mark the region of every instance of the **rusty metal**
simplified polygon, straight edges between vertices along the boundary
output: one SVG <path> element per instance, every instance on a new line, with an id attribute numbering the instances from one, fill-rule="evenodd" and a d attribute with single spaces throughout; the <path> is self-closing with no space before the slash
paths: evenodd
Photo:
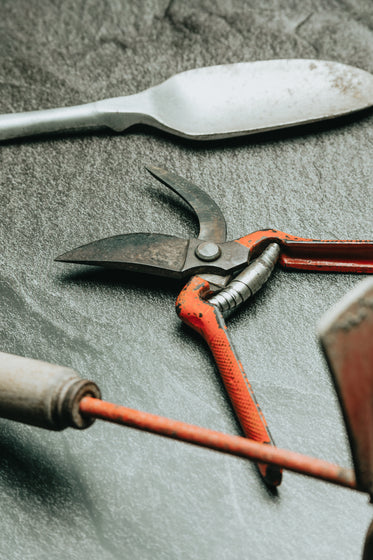
<path id="1" fill-rule="evenodd" d="M 230 435 L 193 425 L 152 414 L 143 412 L 97 399 L 86 397 L 80 401 L 80 410 L 82 414 L 93 417 L 171 438 L 262 463 L 276 467 L 280 467 L 297 473 L 356 490 L 356 483 L 353 470 L 341 467 L 323 460 L 311 457 L 294 452 L 255 442 L 246 438 Z"/>
<path id="2" fill-rule="evenodd" d="M 74 370 L 40 361 L 0 352 L 0 417 L 6 418 L 52 430 L 62 430 L 69 426 L 79 429 L 84 429 L 92 424 L 93 419 L 80 415 L 79 404 L 82 398 L 87 395 L 100 397 L 100 392 L 98 388 L 93 382 L 81 379 Z"/>
<path id="3" fill-rule="evenodd" d="M 198 239 L 218 243 L 222 243 L 226 241 L 226 222 L 221 210 L 213 199 L 208 194 L 193 183 L 176 174 L 158 166 L 147 165 L 146 168 L 154 177 L 181 197 L 194 211 L 199 221 L 199 230 Z"/>
<path id="4" fill-rule="evenodd" d="M 373 272 L 373 241 L 345 241 L 305 239 L 272 229 L 255 232 L 233 241 L 225 242 L 226 230 L 224 218 L 216 204 L 197 187 L 184 179 L 159 167 L 150 167 L 150 173 L 183 197 L 198 215 L 200 224 L 200 237 L 187 240 L 159 234 L 134 234 L 117 236 L 91 243 L 58 257 L 60 261 L 94 264 L 178 278 L 193 277 L 177 298 L 176 308 L 180 319 L 203 336 L 211 349 L 234 410 L 245 435 L 258 442 L 274 445 L 272 437 L 251 385 L 229 337 L 223 316 L 217 305 L 217 297 L 207 301 L 209 297 L 229 285 L 231 275 L 247 267 L 248 263 L 263 254 L 262 260 L 252 263 L 242 278 L 238 276 L 235 285 L 227 289 L 234 307 L 259 288 L 268 277 L 278 257 L 281 265 L 286 268 L 319 271 Z M 281 471 L 259 463 L 258 468 L 265 481 L 273 487 L 281 483 Z M 214 244 L 207 252 L 214 260 L 206 260 L 206 255 L 199 252 L 201 241 Z"/>
<path id="5" fill-rule="evenodd" d="M 355 469 L 358 487 L 373 496 L 373 279 L 367 279 L 362 282 L 325 315 L 319 325 L 319 337 L 329 365 L 343 412 L 349 438 Z"/>
<path id="6" fill-rule="evenodd" d="M 181 279 L 197 274 L 207 274 L 216 276 L 209 278 L 210 283 L 216 281 L 218 286 L 226 285 L 231 274 L 247 266 L 249 260 L 259 256 L 269 244 L 276 243 L 281 247 L 279 262 L 285 269 L 366 273 L 373 273 L 373 241 L 365 240 L 317 240 L 301 238 L 273 229 L 257 231 L 233 241 L 226 242 L 226 223 L 220 209 L 210 196 L 203 192 L 200 188 L 181 177 L 159 167 L 149 166 L 148 171 L 165 185 L 181 196 L 195 212 L 199 220 L 200 230 L 198 238 L 185 239 L 163 234 L 140 233 L 119 235 L 95 241 L 63 254 L 56 258 L 57 261 L 92 265 L 135 271 Z M 219 256 L 210 262 L 198 256 L 200 240 L 214 243 L 217 247 Z M 219 280 L 218 276 L 227 277 Z"/>
<path id="7" fill-rule="evenodd" d="M 373 240 L 314 240 L 301 238 L 276 230 L 271 229 L 254 232 L 240 239 L 219 244 L 221 256 L 211 263 L 198 258 L 195 252 L 201 241 L 194 238 L 189 240 L 163 234 L 140 233 L 119 235 L 95 241 L 58 256 L 55 261 L 101 266 L 118 269 L 135 271 L 181 279 L 195 274 L 206 273 L 220 275 L 227 275 L 246 266 L 249 259 L 258 257 L 270 243 L 277 243 L 281 248 L 279 263 L 283 268 L 319 272 L 338 272 L 373 273 Z"/>
<path id="8" fill-rule="evenodd" d="M 212 262 L 205 261 L 197 256 L 197 249 L 201 243 L 199 239 L 184 239 L 162 234 L 138 233 L 138 234 L 119 235 L 92 242 L 57 257 L 55 261 L 100 266 L 116 269 L 139 272 L 182 280 L 199 273 L 209 273 L 219 276 L 227 276 L 246 265 L 249 255 L 249 249 L 233 241 L 218 245 L 220 249 L 220 256 Z"/>
<path id="9" fill-rule="evenodd" d="M 96 418 L 139 429 L 221 452 L 259 462 L 268 466 L 268 471 L 273 476 L 278 476 L 279 469 L 284 468 L 308 476 L 330 482 L 338 485 L 356 489 L 356 484 L 353 471 L 325 461 L 253 441 L 243 437 L 230 435 L 152 414 L 143 412 L 101 400 L 100 392 L 95 383 L 81 379 L 74 370 L 56 365 L 4 353 L 0 353 L 0 417 L 9 419 L 51 430 L 61 430 L 69 426 L 80 429 L 89 427 Z"/>

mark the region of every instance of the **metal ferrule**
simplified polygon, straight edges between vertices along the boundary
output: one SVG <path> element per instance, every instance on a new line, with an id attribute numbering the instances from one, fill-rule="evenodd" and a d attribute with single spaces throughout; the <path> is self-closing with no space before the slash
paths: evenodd
<path id="1" fill-rule="evenodd" d="M 210 303 L 217 306 L 221 312 L 233 310 L 257 292 L 268 279 L 272 272 L 281 252 L 280 246 L 276 243 L 271 243 L 263 252 L 263 253 L 238 275 L 233 279 L 227 287 L 209 299 Z"/>
<path id="2" fill-rule="evenodd" d="M 79 409 L 80 400 L 85 396 L 100 398 L 100 392 L 95 383 L 80 378 L 74 370 L 56 365 L 0 352 L 0 417 L 6 418 L 52 430 L 61 430 L 69 426 L 79 429 L 86 428 L 92 424 L 93 419 L 82 415 Z"/>

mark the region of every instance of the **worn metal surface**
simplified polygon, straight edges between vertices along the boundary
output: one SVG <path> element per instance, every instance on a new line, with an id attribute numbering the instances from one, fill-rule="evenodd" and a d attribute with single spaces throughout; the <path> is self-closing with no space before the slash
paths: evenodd
<path id="1" fill-rule="evenodd" d="M 324 316 L 319 328 L 319 336 L 331 370 L 333 378 L 343 411 L 348 431 L 358 486 L 373 497 L 373 279 L 367 279 L 348 294 L 331 310 Z"/>
<path id="2" fill-rule="evenodd" d="M 287 268 L 299 268 L 309 270 L 342 272 L 346 261 L 351 272 L 373 272 L 373 241 L 316 241 L 299 238 L 274 230 L 255 232 L 235 242 L 216 244 L 215 242 L 226 237 L 225 220 L 218 206 L 195 185 L 160 167 L 152 169 L 152 174 L 184 197 L 200 218 L 200 230 L 206 243 L 210 234 L 215 254 L 212 260 L 199 255 L 199 241 L 190 238 L 188 246 L 178 239 L 163 236 L 138 234 L 139 238 L 122 236 L 97 241 L 60 256 L 57 260 L 73 263 L 92 264 L 179 278 L 205 272 L 224 279 L 230 274 L 246 265 L 250 255 L 256 254 L 264 247 L 263 257 L 246 269 L 252 289 L 248 292 L 248 286 L 241 284 L 247 297 L 257 291 L 269 277 L 282 251 L 281 263 L 286 263 Z M 213 299 L 205 300 L 214 290 L 206 277 L 194 276 L 178 297 L 176 307 L 180 319 L 199 333 L 207 342 L 211 350 L 228 395 L 239 422 L 246 436 L 260 443 L 274 445 L 269 429 L 250 383 L 229 337 L 222 313 L 222 306 Z M 265 482 L 272 488 L 281 485 L 282 471 L 271 465 L 258 463 L 258 468 Z M 178 249 L 182 266 L 175 270 Z M 239 298 L 230 308 L 235 308 L 244 298 Z M 242 247 L 247 248 L 250 252 L 242 252 Z M 273 238 L 282 244 L 270 242 Z M 362 266 L 362 256 L 366 265 Z"/>
<path id="3" fill-rule="evenodd" d="M 215 243 L 222 243 L 226 241 L 226 222 L 223 214 L 221 210 L 214 200 L 201 188 L 177 174 L 159 167 L 147 165 L 146 168 L 153 176 L 177 194 L 192 208 L 198 218 L 199 228 L 198 239 L 202 240 L 211 241 Z"/>
<path id="4" fill-rule="evenodd" d="M 306 239 L 288 234 L 274 229 L 257 231 L 237 240 L 225 243 L 226 235 L 226 225 L 224 217 L 220 209 L 214 201 L 196 185 L 169 171 L 158 167 L 148 167 L 152 174 L 186 201 L 195 212 L 199 220 L 200 229 L 198 239 L 212 242 L 216 255 L 211 259 L 199 255 L 199 242 L 194 238 L 186 240 L 161 234 L 142 233 L 121 235 L 99 240 L 77 248 L 57 257 L 55 261 L 101 266 L 182 279 L 194 274 L 205 273 L 226 276 L 245 266 L 253 256 L 259 256 L 268 245 L 276 245 L 281 255 L 279 262 L 284 268 L 306 270 L 321 272 L 325 271 L 363 273 L 373 273 L 373 240 L 322 240 Z"/>
<path id="5" fill-rule="evenodd" d="M 107 127 L 119 132 L 135 124 L 146 124 L 179 136 L 199 140 L 212 140 L 249 134 L 334 118 L 373 106 L 373 76 L 363 70 L 335 62 L 311 59 L 307 60 L 274 60 L 199 68 L 178 74 L 159 85 L 134 95 L 104 100 L 86 105 L 9 115 L 0 115 L 0 139 L 4 139 L 64 130 Z"/>
<path id="6" fill-rule="evenodd" d="M 100 399 L 101 395 L 97 385 L 87 380 L 82 380 L 74 370 L 60 366 L 0 352 L 0 417 L 51 430 L 60 430 L 70 427 L 82 429 L 91 426 L 96 418 L 147 431 L 156 434 L 252 460 L 256 460 L 272 467 L 284 467 L 290 470 L 342 486 L 356 489 L 355 471 L 286 450 L 260 445 L 250 439 L 224 434 L 182 422 L 117 405 Z"/>
<path id="7" fill-rule="evenodd" d="M 85 415 L 130 427 L 215 450 L 221 452 L 264 463 L 273 467 L 279 467 L 324 481 L 355 490 L 357 489 L 354 470 L 335 465 L 322 460 L 272 446 L 260 444 L 250 439 L 237 436 L 233 436 L 166 418 L 104 401 L 96 398 L 84 397 L 80 404 L 80 411 Z"/>
<path id="8" fill-rule="evenodd" d="M 233 241 L 220 245 L 221 253 L 217 259 L 211 262 L 199 258 L 197 250 L 201 242 L 197 239 L 182 239 L 169 235 L 145 233 L 125 234 L 95 241 L 67 252 L 59 256 L 54 260 L 62 262 L 97 266 L 143 273 L 178 279 L 185 279 L 194 274 L 205 272 L 224 276 L 241 268 L 247 263 L 249 255 L 249 248 Z"/>
<path id="9" fill-rule="evenodd" d="M 221 207 L 227 220 L 230 240 L 268 225 L 297 235 L 329 239 L 372 238 L 373 122 L 371 112 L 342 120 L 211 144 L 186 142 L 153 130 L 134 130 L 129 134 L 62 135 L 3 143 L 0 149 L 0 206 L 1 270 L 0 343 L 3 351 L 67 365 L 101 386 L 105 400 L 232 434 L 240 434 L 206 346 L 176 319 L 173 305 L 180 287 L 179 282 L 52 262 L 55 256 L 72 247 L 125 232 L 152 231 L 187 238 L 199 228 L 189 208 L 144 173 L 144 164 L 160 162 L 205 189 Z M 288 473 L 275 496 L 268 493 L 252 465 L 241 460 L 96 421 L 89 430 L 54 433 L 1 419 L 0 440 L 0 560 L 67 558 L 118 560 L 126 556 L 144 560 L 240 558 L 294 560 L 359 559 L 373 510 L 365 495 Z M 267 2 L 208 0 L 135 2 L 84 0 L 50 1 L 3 0 L 0 11 L 0 113 L 35 110 L 136 93 L 190 68 L 274 58 L 332 59 L 373 72 L 373 42 L 371 1 L 271 0 Z M 267 285 L 229 321 L 233 339 L 278 446 L 351 467 L 349 447 L 335 391 L 314 333 L 319 316 L 361 280 L 354 275 L 286 273 L 277 267 Z"/>

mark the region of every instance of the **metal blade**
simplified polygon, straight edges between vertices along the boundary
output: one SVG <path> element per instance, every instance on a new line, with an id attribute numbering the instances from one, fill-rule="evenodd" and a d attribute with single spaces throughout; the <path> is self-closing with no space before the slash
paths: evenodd
<path id="1" fill-rule="evenodd" d="M 230 64 L 190 70 L 176 75 L 160 85 L 152 88 L 151 100 L 153 125 L 188 138 L 207 140 L 245 135 L 310 123 L 349 114 L 373 106 L 373 75 L 361 69 L 332 61 L 293 59 L 284 59 Z M 120 110 L 117 102 L 116 111 Z"/>
<path id="2" fill-rule="evenodd" d="M 319 337 L 326 356 L 339 398 L 347 428 L 359 488 L 373 496 L 373 278 L 362 282 L 325 315 L 319 325 Z"/>
<path id="3" fill-rule="evenodd" d="M 181 272 L 186 259 L 189 241 L 179 238 L 167 235 L 143 233 L 134 233 L 115 236 L 95 241 L 72 250 L 57 257 L 55 261 L 101 266 L 112 268 L 178 278 L 182 277 Z"/>
<path id="4" fill-rule="evenodd" d="M 225 243 L 226 235 L 226 224 L 222 212 L 210 196 L 195 185 L 177 175 L 159 167 L 148 166 L 147 170 L 159 180 L 183 198 L 195 212 L 199 220 L 200 230 L 198 238 L 187 240 L 168 235 L 139 233 L 119 235 L 96 241 L 80 247 L 64 254 L 54 259 L 58 261 L 101 266 L 180 279 L 196 274 L 200 274 L 209 281 L 212 292 L 227 285 L 232 273 L 246 264 L 249 256 L 249 249 L 235 242 Z M 200 240 L 219 248 L 220 256 L 211 260 L 200 256 Z"/>
<path id="5" fill-rule="evenodd" d="M 150 274 L 178 279 L 184 279 L 196 274 L 210 274 L 210 281 L 221 287 L 226 284 L 226 277 L 246 264 L 249 256 L 249 249 L 234 241 L 228 242 L 220 245 L 221 256 L 212 262 L 202 261 L 196 254 L 196 250 L 202 243 L 196 239 L 185 240 L 181 238 L 160 234 L 136 233 L 120 235 L 99 240 L 77 248 L 57 257 L 56 261 L 99 266 L 110 268 Z"/>
<path id="6" fill-rule="evenodd" d="M 220 243 L 226 241 L 226 224 L 225 219 L 220 209 L 213 199 L 205 192 L 197 186 L 176 174 L 157 166 L 147 165 L 146 168 L 153 176 L 180 196 L 194 211 L 198 217 L 200 229 L 198 239 Z"/>
<path id="7" fill-rule="evenodd" d="M 106 99 L 83 105 L 38 111 L 0 115 L 0 140 L 65 130 L 77 130 L 108 127 L 118 132 L 127 129 L 135 124 L 145 124 L 185 138 L 196 140 L 213 140 L 263 132 L 330 119 L 365 109 L 373 105 L 373 76 L 366 71 L 332 61 L 285 59 L 228 64 L 190 70 L 177 74 L 160 84 L 133 95 Z"/>

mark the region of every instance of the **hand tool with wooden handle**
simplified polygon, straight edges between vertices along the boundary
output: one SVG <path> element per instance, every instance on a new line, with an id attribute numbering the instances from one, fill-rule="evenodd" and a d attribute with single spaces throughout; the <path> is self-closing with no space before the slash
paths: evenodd
<path id="1" fill-rule="evenodd" d="M 0 417 L 45 429 L 59 431 L 69 428 L 84 429 L 92 425 L 95 419 L 99 419 L 133 428 L 251 460 L 256 460 L 276 468 L 285 468 L 298 473 L 356 490 L 356 483 L 353 471 L 325 461 L 260 443 L 238 436 L 234 436 L 111 403 L 101 399 L 100 391 L 94 382 L 82 379 L 73 369 L 41 361 L 0 352 Z"/>
<path id="2" fill-rule="evenodd" d="M 184 239 L 170 235 L 143 233 L 119 235 L 90 243 L 60 256 L 55 260 L 67 262 L 96 265 L 180 279 L 191 278 L 177 299 L 176 309 L 180 319 L 201 334 L 209 345 L 238 419 L 246 436 L 260 443 L 273 444 L 271 435 L 250 383 L 238 358 L 229 337 L 223 316 L 223 311 L 232 310 L 255 293 L 268 278 L 277 262 L 285 268 L 320 272 L 321 271 L 373 273 L 373 241 L 324 241 L 305 239 L 271 229 L 255 232 L 233 241 L 226 242 L 226 226 L 224 216 L 214 201 L 203 191 L 188 181 L 161 168 L 152 166 L 147 168 L 153 175 L 183 198 L 197 214 L 200 224 L 199 238 Z M 278 485 L 281 480 L 281 471 L 259 464 L 259 471 L 269 485 Z"/>
<path id="3" fill-rule="evenodd" d="M 0 416 L 49 429 L 60 430 L 67 427 L 86 428 L 97 418 L 249 459 L 279 469 L 283 468 L 349 488 L 372 494 L 373 466 L 372 455 L 373 435 L 373 278 L 362 282 L 331 310 L 327 313 L 320 323 L 319 335 L 341 403 L 352 449 L 355 471 L 318 459 L 270 446 L 237 436 L 233 436 L 106 402 L 101 399 L 99 390 L 93 382 L 81 380 L 75 370 L 0 352 Z M 368 530 L 362 560 L 371 560 L 373 556 L 373 521 Z"/>

